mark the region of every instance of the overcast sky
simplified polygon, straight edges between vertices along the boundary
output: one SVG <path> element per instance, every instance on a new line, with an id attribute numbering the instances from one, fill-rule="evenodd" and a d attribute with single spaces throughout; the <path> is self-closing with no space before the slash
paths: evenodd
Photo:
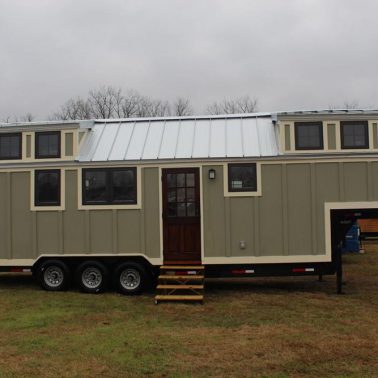
<path id="1" fill-rule="evenodd" d="M 30 112 L 40 119 L 45 119 L 70 97 L 85 96 L 89 90 L 104 85 L 136 90 L 151 97 L 171 100 L 178 96 L 188 97 L 197 113 L 203 113 L 206 105 L 215 100 L 246 95 L 258 98 L 260 111 L 326 108 L 357 100 L 361 107 L 378 107 L 378 0 L 133 0 L 0 0 L 0 117 L 17 116 Z"/>

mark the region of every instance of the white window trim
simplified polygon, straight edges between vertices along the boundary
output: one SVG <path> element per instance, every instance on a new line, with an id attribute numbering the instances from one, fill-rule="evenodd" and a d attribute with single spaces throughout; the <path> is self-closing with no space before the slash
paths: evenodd
<path id="1" fill-rule="evenodd" d="M 261 163 L 253 161 L 254 162 L 249 162 L 255 164 L 256 164 L 256 170 L 257 190 L 255 191 L 236 191 L 238 192 L 229 191 L 228 184 L 228 169 L 229 163 L 224 163 L 223 166 L 223 170 L 224 192 L 224 197 L 251 197 L 262 196 L 262 192 L 261 171 Z M 248 164 L 248 162 L 244 162 L 240 164 Z M 231 163 L 229 164 L 233 164 L 235 163 Z"/>
<path id="2" fill-rule="evenodd" d="M 30 171 L 30 207 L 31 211 L 61 211 L 65 210 L 65 169 L 53 168 L 41 168 L 39 169 L 34 169 Z M 35 206 L 35 171 L 52 170 L 50 169 L 55 169 L 60 170 L 60 206 Z"/>
<path id="3" fill-rule="evenodd" d="M 341 128 L 339 120 L 323 120 L 323 143 L 324 149 L 310 150 L 297 150 L 295 144 L 295 136 L 294 121 L 280 121 L 280 140 L 281 150 L 284 154 L 288 155 L 297 154 L 311 154 L 334 153 L 353 153 L 376 152 L 378 151 L 378 148 L 374 148 L 374 141 L 373 124 L 377 124 L 378 120 L 373 119 L 368 121 L 368 126 L 369 148 L 365 148 L 359 149 L 358 148 L 346 149 L 341 148 Z M 329 123 L 335 125 L 336 141 L 336 149 L 329 149 L 328 142 L 328 127 Z M 290 149 L 285 149 L 285 127 L 287 124 L 290 128 Z"/>
<path id="4" fill-rule="evenodd" d="M 97 166 L 95 167 L 90 167 L 92 166 L 78 168 L 78 174 L 77 172 L 78 181 L 78 186 L 77 184 L 78 192 L 78 210 L 104 210 L 127 209 L 142 209 L 142 179 L 141 181 L 142 167 L 133 165 L 131 166 L 111 166 L 101 167 Z M 137 204 L 125 204 L 103 205 L 84 205 L 82 195 L 82 170 L 87 168 L 102 168 L 106 169 L 111 168 L 127 168 L 129 167 L 136 168 L 137 175 L 137 179 L 136 183 L 137 187 Z"/>

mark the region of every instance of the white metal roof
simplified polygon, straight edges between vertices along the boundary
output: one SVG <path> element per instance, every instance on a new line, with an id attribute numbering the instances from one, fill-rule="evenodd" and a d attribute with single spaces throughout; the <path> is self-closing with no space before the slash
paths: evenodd
<path id="1" fill-rule="evenodd" d="M 95 161 L 126 161 L 165 159 L 223 158 L 252 157 L 277 156 L 279 152 L 276 133 L 270 113 L 257 113 L 248 115 L 212 116 L 196 118 L 192 117 L 112 120 L 96 121 L 84 141 L 77 160 L 84 162 Z"/>

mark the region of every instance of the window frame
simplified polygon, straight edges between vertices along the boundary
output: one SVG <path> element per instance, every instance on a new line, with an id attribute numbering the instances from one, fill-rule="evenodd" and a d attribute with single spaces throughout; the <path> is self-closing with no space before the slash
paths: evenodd
<path id="1" fill-rule="evenodd" d="M 98 207 L 107 206 L 133 206 L 138 205 L 138 171 L 136 167 L 120 167 L 102 168 L 82 168 L 81 175 L 81 206 L 100 206 Z M 132 171 L 134 174 L 134 188 L 135 198 L 131 201 L 122 201 L 113 199 L 113 187 L 112 172 L 115 171 Z M 97 172 L 100 171 L 106 171 L 106 192 L 107 200 L 101 202 L 87 201 L 85 194 L 86 189 L 85 186 L 86 172 Z"/>
<path id="2" fill-rule="evenodd" d="M 231 193 L 258 193 L 259 191 L 259 180 L 258 167 L 257 163 L 253 162 L 255 163 L 229 163 L 227 166 L 227 184 L 228 192 Z M 232 188 L 231 181 L 231 176 L 230 172 L 231 168 L 236 167 L 252 167 L 250 166 L 254 166 L 255 176 L 255 189 L 243 189 L 245 188 L 238 189 Z"/>
<path id="3" fill-rule="evenodd" d="M 370 147 L 369 132 L 369 122 L 367 121 L 362 120 L 358 120 L 356 121 L 340 121 L 340 149 L 343 150 L 358 150 L 356 149 L 362 150 L 369 149 Z M 365 143 L 363 146 L 345 146 L 344 141 L 345 135 L 344 137 L 343 126 L 345 125 L 357 125 L 362 126 L 364 127 L 364 131 Z"/>
<path id="4" fill-rule="evenodd" d="M 314 150 L 312 151 L 324 150 L 324 141 L 323 122 L 321 121 L 301 121 L 297 122 L 294 122 L 294 136 L 295 150 L 304 151 L 309 151 Z M 309 126 L 317 126 L 319 130 L 320 143 L 319 146 L 313 147 L 305 147 L 307 146 L 302 147 L 298 146 L 299 139 L 298 130 L 301 127 L 306 127 L 306 125 Z"/>
<path id="5" fill-rule="evenodd" d="M 35 132 L 35 141 L 34 145 L 35 149 L 35 159 L 44 159 L 61 158 L 61 143 L 62 139 L 61 135 L 61 131 L 60 130 L 58 131 L 43 131 Z M 38 137 L 44 135 L 57 135 L 58 137 L 58 153 L 55 155 L 41 155 L 38 149 Z"/>
<path id="6" fill-rule="evenodd" d="M 51 207 L 58 208 L 62 206 L 62 174 L 61 169 L 35 169 L 34 172 L 34 207 L 37 208 L 42 208 Z M 41 173 L 39 172 L 48 173 L 58 173 L 58 195 L 59 199 L 58 202 L 54 203 L 51 202 L 47 203 L 42 203 L 37 200 L 37 196 L 38 190 L 37 191 L 38 173 Z"/>
<path id="7" fill-rule="evenodd" d="M 18 157 L 4 157 L 0 155 L 0 160 L 21 160 L 22 158 L 22 133 L 20 132 L 16 132 L 12 133 L 0 133 L 0 140 L 2 136 L 3 137 L 13 137 L 17 136 L 19 141 Z"/>

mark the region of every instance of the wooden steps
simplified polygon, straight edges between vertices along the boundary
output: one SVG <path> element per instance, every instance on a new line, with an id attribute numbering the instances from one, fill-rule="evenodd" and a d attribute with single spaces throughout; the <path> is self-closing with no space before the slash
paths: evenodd
<path id="1" fill-rule="evenodd" d="M 155 297 L 155 304 L 164 301 L 180 301 L 199 302 L 203 303 L 204 295 L 203 296 L 204 286 L 204 266 L 188 264 L 186 265 L 180 265 L 176 264 L 174 265 L 164 265 L 160 267 L 160 274 L 158 277 L 157 294 Z"/>
<path id="2" fill-rule="evenodd" d="M 156 301 L 201 301 L 202 303 L 203 299 L 203 295 L 156 295 L 155 298 Z"/>
<path id="3" fill-rule="evenodd" d="M 189 279 L 189 277 L 191 281 L 199 280 L 203 281 L 204 277 L 203 275 L 159 275 L 159 280 L 171 280 L 176 281 L 182 279 L 182 280 Z"/>

